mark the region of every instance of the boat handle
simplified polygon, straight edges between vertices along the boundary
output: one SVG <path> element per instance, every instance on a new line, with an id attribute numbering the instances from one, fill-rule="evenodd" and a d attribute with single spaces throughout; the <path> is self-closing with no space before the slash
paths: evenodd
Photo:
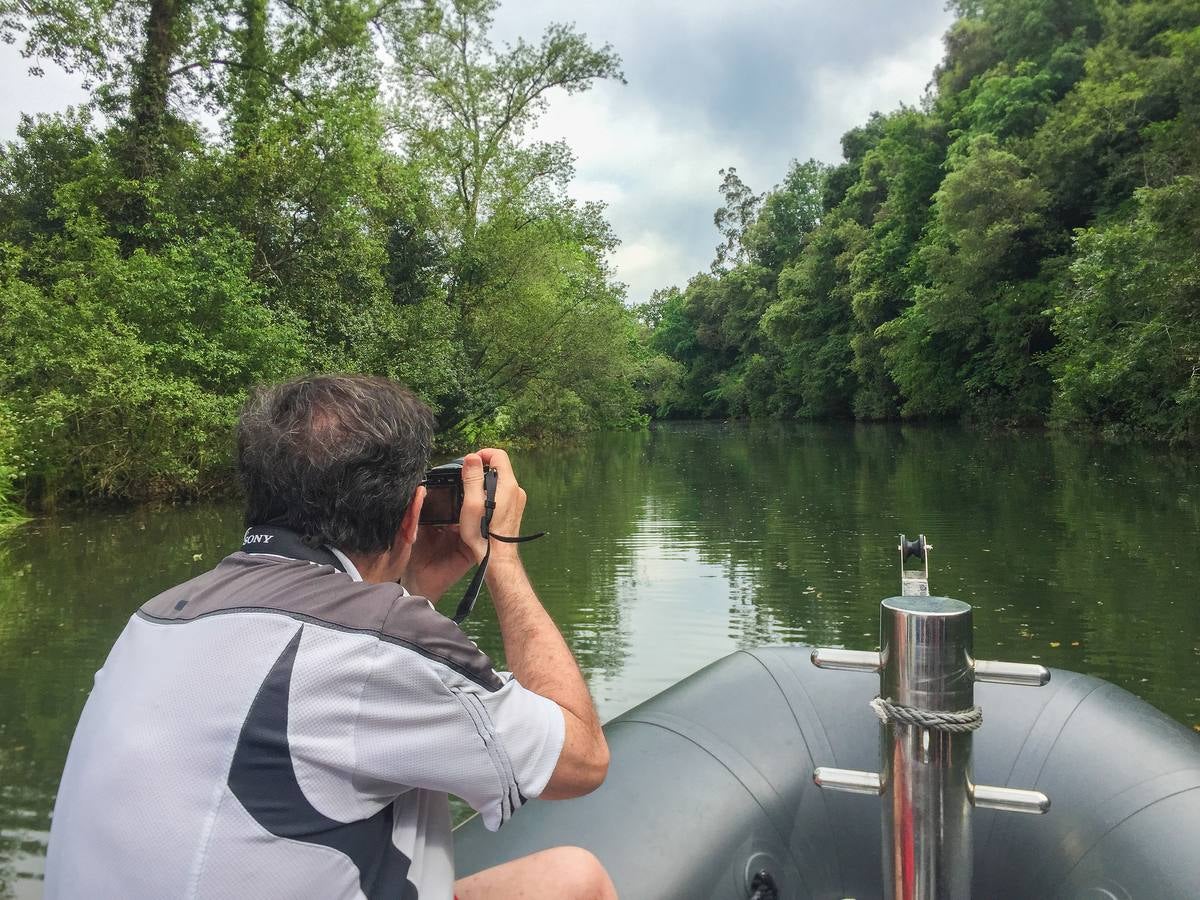
<path id="1" fill-rule="evenodd" d="M 812 651 L 811 660 L 813 665 L 823 669 L 857 671 L 879 673 L 881 666 L 880 652 L 875 651 L 861 651 L 832 648 L 817 648 Z"/>
<path id="2" fill-rule="evenodd" d="M 1051 674 L 1045 666 L 1034 664 L 1013 663 L 991 660 L 974 660 L 973 665 L 975 681 L 1024 686 L 1042 686 L 1049 682 Z M 833 648 L 816 648 L 811 653 L 811 661 L 814 666 L 823 669 L 878 673 L 881 668 L 881 657 L 877 651 L 862 651 Z"/>
<path id="3" fill-rule="evenodd" d="M 817 786 L 843 792 L 879 796 L 882 792 L 881 778 L 877 773 L 828 767 L 815 767 L 813 774 L 813 781 Z"/>
<path id="4" fill-rule="evenodd" d="M 973 785 L 970 792 L 972 802 L 975 807 L 1030 814 L 1044 814 L 1050 808 L 1051 800 L 1040 791 L 981 785 Z"/>
<path id="5" fill-rule="evenodd" d="M 1026 686 L 1042 686 L 1049 682 L 1052 673 L 1044 666 L 1035 664 L 1012 663 L 989 660 L 975 660 L 973 664 L 975 681 Z"/>
<path id="6" fill-rule="evenodd" d="M 1029 814 L 1044 814 L 1050 807 L 1051 801 L 1045 794 L 1039 791 L 982 785 L 971 785 L 969 795 L 974 807 Z M 883 793 L 882 781 L 878 773 L 829 767 L 816 767 L 813 773 L 813 781 L 819 787 L 840 792 L 878 796 Z"/>

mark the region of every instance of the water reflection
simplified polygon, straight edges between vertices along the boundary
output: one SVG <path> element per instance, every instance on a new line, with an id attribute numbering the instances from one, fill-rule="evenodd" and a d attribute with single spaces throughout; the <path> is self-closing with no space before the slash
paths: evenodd
<path id="1" fill-rule="evenodd" d="M 1200 474 L 1195 454 L 1136 446 L 1110 446 L 1039 434 L 984 435 L 957 430 L 882 426 L 682 426 L 599 436 L 575 445 L 514 454 L 530 496 L 525 530 L 548 529 L 552 534 L 523 551 L 540 593 L 581 661 L 604 717 L 608 719 L 736 647 L 783 641 L 873 649 L 878 600 L 897 591 L 895 535 L 924 531 L 934 543 L 933 589 L 975 603 L 978 654 L 1072 668 L 1113 680 L 1188 723 L 1200 721 Z M 212 565 L 238 543 L 240 514 L 226 504 L 70 517 L 35 524 L 6 541 L 0 559 L 0 897 L 36 896 L 49 815 L 71 733 L 95 672 L 130 613 L 149 596 Z M 490 605 L 482 601 L 467 630 L 502 663 L 498 628 Z"/>

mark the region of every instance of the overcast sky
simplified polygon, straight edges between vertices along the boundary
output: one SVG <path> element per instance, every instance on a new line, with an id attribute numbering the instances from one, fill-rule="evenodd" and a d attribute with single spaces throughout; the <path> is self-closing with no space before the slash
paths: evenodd
<path id="1" fill-rule="evenodd" d="M 682 284 L 710 263 L 717 238 L 711 215 L 718 203 L 719 169 L 732 164 L 756 192 L 780 182 L 791 158 L 838 161 L 840 135 L 873 112 L 918 102 L 941 55 L 941 37 L 952 19 L 939 0 L 612 0 L 569 3 L 562 0 L 509 0 L 496 16 L 496 40 L 535 39 L 550 21 L 573 21 L 594 43 L 610 43 L 621 56 L 628 84 L 603 84 L 582 95 L 554 97 L 536 135 L 549 139 L 564 137 L 577 155 L 577 175 L 570 192 L 579 199 L 604 201 L 621 244 L 613 259 L 618 277 L 629 285 L 629 301 L 641 302 L 656 288 Z M 15 47 L 0 45 L 0 140 L 13 137 L 19 113 L 57 110 L 84 98 L 75 80 L 49 67 L 45 78 L 32 79 Z"/>

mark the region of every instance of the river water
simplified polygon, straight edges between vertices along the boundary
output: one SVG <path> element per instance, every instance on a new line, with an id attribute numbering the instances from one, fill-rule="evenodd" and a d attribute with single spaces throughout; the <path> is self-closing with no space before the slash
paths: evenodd
<path id="1" fill-rule="evenodd" d="M 1137 445 L 1113 446 L 1042 433 L 984 434 L 951 429 L 886 426 L 760 426 L 704 424 L 598 435 L 568 447 L 513 453 L 517 473 L 530 495 L 524 529 L 551 533 L 522 551 L 539 592 L 574 650 L 588 678 L 603 718 L 610 718 L 738 647 L 778 642 L 875 649 L 878 600 L 899 592 L 895 535 L 925 533 L 933 543 L 931 589 L 974 604 L 978 656 L 1048 664 L 1108 678 L 1188 724 L 1200 723 L 1200 455 Z M 37 520 L 0 543 L 0 897 L 37 897 L 54 794 L 72 732 L 96 670 L 131 612 L 153 594 L 210 567 L 239 544 L 242 523 L 236 506 L 205 504 Z M 484 599 L 466 629 L 501 665 L 503 661 L 496 619 Z"/>

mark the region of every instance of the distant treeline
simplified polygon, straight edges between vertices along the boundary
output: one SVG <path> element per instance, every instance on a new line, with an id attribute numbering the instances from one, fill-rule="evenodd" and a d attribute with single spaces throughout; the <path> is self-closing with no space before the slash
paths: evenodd
<path id="1" fill-rule="evenodd" d="M 696 275 L 684 289 L 659 290 L 639 314 L 653 330 L 651 345 L 675 361 L 662 369 L 653 398 L 658 416 L 769 416 L 789 418 L 947 418 L 981 422 L 1080 424 L 1171 439 L 1200 438 L 1200 4 L 1193 0 L 953 0 L 958 19 L 946 35 L 946 53 L 921 106 L 878 115 L 843 136 L 843 164 L 794 163 L 779 187 L 758 196 L 731 169 L 722 171 L 724 204 L 714 217 L 724 239 L 710 273 Z"/>
<path id="2" fill-rule="evenodd" d="M 409 384 L 434 406 L 444 430 L 466 442 L 644 423 L 639 385 L 660 368 L 604 259 L 615 242 L 600 206 L 574 203 L 565 192 L 574 160 L 568 146 L 525 138 L 553 91 L 583 91 L 599 79 L 621 79 L 618 57 L 567 26 L 551 25 L 539 39 L 496 49 L 486 40 L 495 0 L 0 0 L 0 37 L 22 48 L 32 63 L 53 62 L 83 76 L 92 98 L 82 109 L 22 120 L 17 139 L 0 149 L 0 500 L 36 507 L 65 497 L 130 498 L 197 493 L 230 480 L 231 424 L 249 385 L 311 371 L 359 371 L 393 376 Z"/>

